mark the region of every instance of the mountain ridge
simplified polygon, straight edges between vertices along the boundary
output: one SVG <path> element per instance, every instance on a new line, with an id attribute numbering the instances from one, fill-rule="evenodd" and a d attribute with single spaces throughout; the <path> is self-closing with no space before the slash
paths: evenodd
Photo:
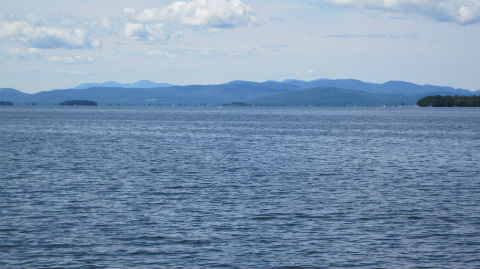
<path id="1" fill-rule="evenodd" d="M 360 80 L 352 79 L 319 79 L 308 81 L 296 80 L 284 80 L 283 82 L 299 86 L 303 88 L 326 87 L 334 87 L 348 89 L 359 90 L 372 93 L 403 94 L 410 95 L 414 95 L 431 92 L 464 94 L 468 95 L 473 93 L 473 91 L 460 88 L 455 88 L 448 86 L 438 86 L 427 84 L 421 85 L 410 82 L 393 80 L 382 83 L 365 82 Z"/>
<path id="2" fill-rule="evenodd" d="M 333 87 L 317 87 L 298 91 L 265 97 L 254 100 L 250 103 L 257 105 L 280 106 L 369 106 L 392 105 L 414 105 L 419 98 L 415 96 L 388 94 L 370 93 L 358 90 L 344 89 Z"/>
<path id="3" fill-rule="evenodd" d="M 310 99 L 303 99 L 304 105 L 312 103 L 320 105 L 381 104 L 415 104 L 416 100 L 429 95 L 468 95 L 480 94 L 480 90 L 476 92 L 445 86 L 421 85 L 403 81 L 390 81 L 383 83 L 374 83 L 351 79 L 341 79 L 337 80 L 325 79 L 319 79 L 310 81 L 294 80 L 256 82 L 236 80 L 222 84 L 175 86 L 176 85 L 157 87 L 131 88 L 125 87 L 113 87 L 118 82 L 107 82 L 107 87 L 100 86 L 85 88 L 57 89 L 30 94 L 9 88 L 0 89 L 0 100 L 13 102 L 17 104 L 57 104 L 67 100 L 77 99 L 82 100 L 92 100 L 100 104 L 134 104 L 138 105 L 157 104 L 169 105 L 176 104 L 196 105 L 201 104 L 215 105 L 236 102 L 262 102 L 266 104 L 274 104 L 273 100 L 278 100 L 282 98 L 287 98 L 283 103 L 292 103 L 292 105 L 302 105 L 298 103 L 286 102 L 290 98 L 297 100 L 302 100 L 302 96 L 309 96 Z M 159 83 L 143 80 L 127 85 L 158 85 Z"/>
<path id="4" fill-rule="evenodd" d="M 153 88 L 170 87 L 175 86 L 175 85 L 167 83 L 159 83 L 148 80 L 138 80 L 138 81 L 131 83 L 122 83 L 114 81 L 109 81 L 101 83 L 83 83 L 73 88 L 74 89 L 84 89 L 97 87 L 118 88 Z"/>

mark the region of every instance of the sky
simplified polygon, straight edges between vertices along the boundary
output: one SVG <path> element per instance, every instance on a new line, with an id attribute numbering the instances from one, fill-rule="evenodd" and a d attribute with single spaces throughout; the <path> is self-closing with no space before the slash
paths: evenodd
<path id="1" fill-rule="evenodd" d="M 214 0 L 43 0 L 2 0 L 0 12 L 0 87 L 8 87 L 31 93 L 51 89 L 70 88 L 82 83 L 113 81 L 129 83 L 144 79 L 178 85 L 223 83 L 234 80 L 262 81 L 291 79 L 312 80 L 322 78 L 351 78 L 380 83 L 392 80 L 400 80 L 423 84 L 442 85 L 476 90 L 480 89 L 480 0 Z"/>

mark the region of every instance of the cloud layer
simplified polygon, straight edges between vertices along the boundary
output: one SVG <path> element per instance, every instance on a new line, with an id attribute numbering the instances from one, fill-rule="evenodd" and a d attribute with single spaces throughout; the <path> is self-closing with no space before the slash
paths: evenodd
<path id="1" fill-rule="evenodd" d="M 334 34 L 324 35 L 324 38 L 329 39 L 379 39 L 383 38 L 396 39 L 416 39 L 420 38 L 420 34 L 413 32 L 404 32 L 406 33 L 394 34 L 378 34 L 374 33 L 368 34 Z"/>
<path id="2" fill-rule="evenodd" d="M 239 0 L 190 0 L 188 1 L 176 1 L 165 7 L 144 9 L 139 11 L 131 8 L 125 8 L 123 14 L 113 17 L 90 20 L 70 16 L 41 18 L 30 15 L 19 17 L 7 17 L 0 20 L 0 39 L 4 42 L 10 42 L 30 48 L 45 49 L 88 49 L 101 47 L 101 39 L 107 36 L 114 36 L 139 41 L 160 41 L 183 36 L 184 28 L 207 29 L 232 28 L 254 24 L 255 18 L 251 13 L 251 8 Z"/>
<path id="3" fill-rule="evenodd" d="M 48 62 L 51 63 L 66 63 L 70 64 L 85 63 L 92 63 L 96 60 L 92 57 L 88 56 L 83 56 L 78 55 L 74 56 L 67 56 L 63 57 L 59 56 L 52 56 L 47 59 Z"/>
<path id="4" fill-rule="evenodd" d="M 476 0 L 325 0 L 335 5 L 358 8 L 365 10 L 372 10 L 387 13 L 407 15 L 413 15 L 431 18 L 438 21 L 453 22 L 461 24 L 470 24 L 480 22 L 480 1 Z"/>
<path id="5" fill-rule="evenodd" d="M 177 37 L 183 35 L 182 28 L 187 27 L 216 29 L 223 28 L 232 28 L 249 25 L 255 22 L 255 17 L 251 14 L 251 8 L 245 4 L 240 0 L 193 0 L 189 1 L 176 1 L 166 7 L 160 8 L 151 8 L 138 11 L 132 8 L 124 8 L 124 14 L 127 18 L 124 31 L 126 37 L 131 39 L 144 41 L 146 40 L 167 39 Z"/>
<path id="6" fill-rule="evenodd" d="M 73 49 L 92 48 L 100 46 L 100 41 L 97 39 L 92 37 L 85 29 L 79 28 L 65 28 L 48 25 L 39 25 L 26 21 L 13 21 L 0 23 L 0 38 L 2 39 L 20 43 L 30 48 L 47 49 L 55 49 L 60 48 Z"/>
<path id="7" fill-rule="evenodd" d="M 256 19 L 248 13 L 250 13 L 250 7 L 242 3 L 242 0 L 232 0 L 228 1 L 224 0 L 194 0 L 189 2 L 181 1 L 177 1 L 168 6 L 163 10 L 158 11 L 161 16 L 185 25 L 201 27 L 218 28 L 230 28 L 247 25 L 253 22 Z M 145 10 L 140 16 L 148 19 L 151 12 L 150 10 Z"/>

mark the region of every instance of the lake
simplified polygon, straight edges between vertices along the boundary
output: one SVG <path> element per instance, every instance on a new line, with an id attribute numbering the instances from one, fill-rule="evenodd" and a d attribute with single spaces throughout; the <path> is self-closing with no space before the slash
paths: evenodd
<path id="1" fill-rule="evenodd" d="M 480 108 L 287 108 L 131 107 L 2 107 L 0 113 L 0 268 L 327 268 L 479 268 L 480 262 Z"/>

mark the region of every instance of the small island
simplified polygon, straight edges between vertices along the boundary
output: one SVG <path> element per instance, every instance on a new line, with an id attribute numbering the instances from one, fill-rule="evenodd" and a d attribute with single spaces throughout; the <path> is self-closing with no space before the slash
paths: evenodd
<path id="1" fill-rule="evenodd" d="M 0 101 L 0 106 L 11 106 L 14 104 L 12 102 L 6 101 Z"/>
<path id="2" fill-rule="evenodd" d="M 229 104 L 225 104 L 222 106 L 230 106 L 243 107 L 254 106 L 254 105 L 243 102 L 234 102 Z"/>
<path id="3" fill-rule="evenodd" d="M 69 106 L 95 106 L 99 105 L 95 102 L 90 100 L 67 100 L 63 102 L 58 105 Z"/>
<path id="4" fill-rule="evenodd" d="M 480 96 L 443 96 L 438 95 L 434 96 L 427 96 L 417 101 L 417 105 L 421 107 L 480 107 Z"/>

